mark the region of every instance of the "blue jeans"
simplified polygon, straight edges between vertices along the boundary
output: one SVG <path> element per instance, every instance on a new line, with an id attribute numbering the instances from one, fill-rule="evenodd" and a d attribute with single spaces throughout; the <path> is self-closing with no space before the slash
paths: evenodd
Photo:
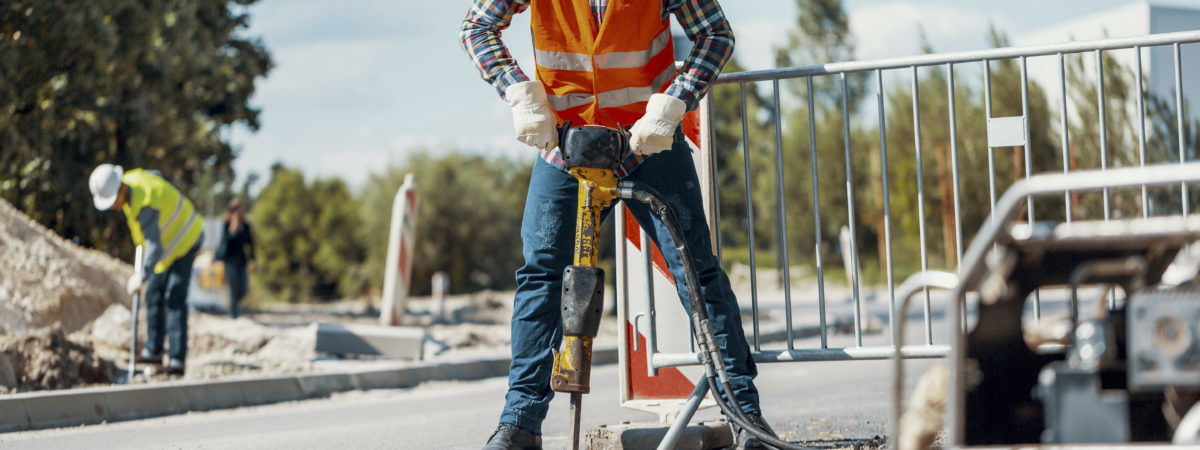
<path id="1" fill-rule="evenodd" d="M 230 297 L 229 312 L 231 317 L 235 319 L 239 316 L 239 305 L 248 290 L 248 284 L 247 261 L 242 258 L 229 258 L 224 261 L 225 265 L 225 274 L 228 285 L 230 289 Z"/>
<path id="2" fill-rule="evenodd" d="M 509 387 L 500 423 L 510 423 L 538 434 L 554 393 L 549 386 L 553 349 L 558 347 L 562 339 L 560 304 L 562 271 L 572 262 L 577 202 L 577 181 L 570 175 L 538 158 L 533 169 L 525 206 L 521 232 L 525 264 L 515 273 L 517 282 L 511 327 L 511 362 L 509 374 Z M 741 323 L 738 306 L 727 276 L 711 251 L 710 237 L 701 201 L 701 192 L 689 147 L 678 136 L 672 149 L 649 158 L 625 178 L 655 188 L 678 214 L 699 276 L 702 292 L 718 343 L 723 351 L 735 397 L 746 413 L 759 412 L 758 394 L 752 380 L 757 373 Z M 677 283 L 680 299 L 688 298 L 680 257 L 668 232 L 645 204 L 630 200 L 625 204 L 661 250 Z M 688 302 L 683 300 L 685 309 L 690 310 Z"/>
<path id="3" fill-rule="evenodd" d="M 186 361 L 187 345 L 187 330 L 188 310 L 187 299 L 193 262 L 201 245 L 197 243 L 188 253 L 174 261 L 165 272 L 151 275 L 147 281 L 145 292 L 147 331 L 147 339 L 144 347 L 151 355 L 162 355 L 165 337 L 169 342 L 169 358 Z"/>

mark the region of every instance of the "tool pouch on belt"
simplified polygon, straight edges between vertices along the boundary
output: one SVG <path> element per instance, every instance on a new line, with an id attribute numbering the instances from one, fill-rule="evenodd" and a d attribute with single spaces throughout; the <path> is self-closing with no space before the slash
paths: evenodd
<path id="1" fill-rule="evenodd" d="M 562 312 L 564 338 L 562 352 L 556 353 L 554 367 L 551 378 L 551 388 L 556 392 L 588 393 L 590 389 L 590 373 L 592 354 L 592 340 L 597 335 L 602 314 L 604 275 L 603 269 L 596 267 L 569 266 L 564 273 L 562 297 Z"/>
<path id="2" fill-rule="evenodd" d="M 624 130 L 595 125 L 588 125 L 571 128 L 571 122 L 568 121 L 558 128 L 559 134 L 559 146 L 567 168 L 582 167 L 617 170 L 625 156 L 629 151 L 629 133 Z"/>

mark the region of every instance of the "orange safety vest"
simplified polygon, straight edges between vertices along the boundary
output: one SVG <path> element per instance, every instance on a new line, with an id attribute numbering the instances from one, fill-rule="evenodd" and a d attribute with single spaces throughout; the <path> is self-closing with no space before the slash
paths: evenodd
<path id="1" fill-rule="evenodd" d="M 595 22 L 589 0 L 531 0 L 530 7 L 537 77 L 546 87 L 549 105 L 557 114 L 559 123 L 569 120 L 576 125 L 630 126 L 644 115 L 646 102 L 652 94 L 663 92 L 676 76 L 671 33 L 668 20 L 663 19 L 661 0 L 609 0 L 601 26 Z"/>

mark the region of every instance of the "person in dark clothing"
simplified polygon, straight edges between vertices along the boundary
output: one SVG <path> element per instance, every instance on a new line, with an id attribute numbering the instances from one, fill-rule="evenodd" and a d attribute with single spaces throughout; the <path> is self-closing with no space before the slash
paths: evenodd
<path id="1" fill-rule="evenodd" d="M 222 261 L 225 265 L 225 274 L 230 290 L 230 305 L 229 309 L 231 317 L 237 318 L 239 303 L 248 290 L 248 265 L 254 262 L 254 247 L 251 228 L 245 217 L 245 204 L 239 197 L 235 197 L 229 204 L 222 229 L 222 235 L 215 259 Z"/>

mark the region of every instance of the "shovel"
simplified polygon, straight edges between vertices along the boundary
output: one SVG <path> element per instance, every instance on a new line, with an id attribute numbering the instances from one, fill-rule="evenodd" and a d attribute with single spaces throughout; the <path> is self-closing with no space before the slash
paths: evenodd
<path id="1" fill-rule="evenodd" d="M 139 306 L 141 294 L 140 289 L 133 293 L 131 304 L 131 329 L 130 352 L 127 380 L 128 385 L 133 383 L 136 370 L 136 364 L 138 333 L 138 326 Z M 135 255 L 134 270 L 142 270 L 143 247 L 139 245 L 135 250 Z"/>

